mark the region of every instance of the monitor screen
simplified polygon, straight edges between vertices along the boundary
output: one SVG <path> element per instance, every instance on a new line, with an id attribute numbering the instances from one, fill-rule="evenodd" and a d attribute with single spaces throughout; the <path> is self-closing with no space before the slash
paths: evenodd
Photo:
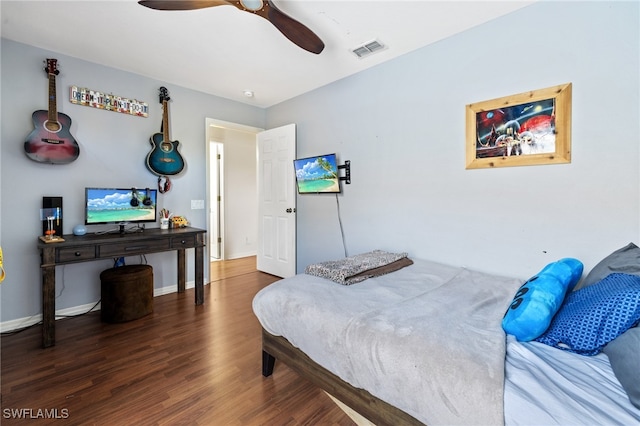
<path id="1" fill-rule="evenodd" d="M 157 190 L 148 188 L 144 189 L 128 188 L 129 189 L 106 188 L 85 188 L 85 224 L 90 225 L 94 224 L 155 222 L 158 216 L 157 207 Z"/>
<path id="2" fill-rule="evenodd" d="M 341 189 L 337 163 L 336 154 L 322 155 L 294 160 L 294 167 L 296 176 L 297 188 L 299 194 L 319 193 L 340 193 Z"/>

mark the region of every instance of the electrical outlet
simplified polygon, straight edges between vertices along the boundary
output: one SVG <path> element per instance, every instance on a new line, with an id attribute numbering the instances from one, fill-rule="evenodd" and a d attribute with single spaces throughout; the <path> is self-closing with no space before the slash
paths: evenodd
<path id="1" fill-rule="evenodd" d="M 204 209 L 205 205 L 204 204 L 204 200 L 191 200 L 191 208 L 192 210 L 199 209 Z"/>

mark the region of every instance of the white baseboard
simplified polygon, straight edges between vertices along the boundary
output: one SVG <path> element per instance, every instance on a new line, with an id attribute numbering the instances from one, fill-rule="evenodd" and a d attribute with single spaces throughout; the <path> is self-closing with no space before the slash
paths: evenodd
<path id="1" fill-rule="evenodd" d="M 21 318 L 0 323 L 0 333 L 8 332 L 32 326 L 41 322 L 42 322 L 42 312 L 29 317 Z M 97 301 L 92 303 L 58 310 L 56 312 L 56 319 L 61 319 L 67 316 L 73 316 L 82 314 L 87 312 L 96 305 Z M 98 311 L 100 308 L 100 304 L 93 309 Z"/>
<path id="2" fill-rule="evenodd" d="M 228 260 L 238 259 L 241 258 L 255 256 L 257 255 L 257 252 L 255 251 L 250 251 L 252 252 L 237 253 L 229 254 L 229 256 L 225 259 Z"/>
<path id="3" fill-rule="evenodd" d="M 31 326 L 42 322 L 42 312 L 28 317 L 20 318 L 3 322 L 0 322 L 0 333 L 10 332 Z M 56 310 L 55 314 L 57 320 L 67 317 L 81 315 L 88 312 L 93 308 L 93 311 L 99 311 L 101 307 L 99 303 L 95 306 L 98 301 L 92 303 Z M 177 284 L 154 289 L 154 297 L 177 292 Z M 187 289 L 196 287 L 194 282 L 187 282 L 186 287 Z M 206 281 L 204 285 L 209 285 Z"/>
<path id="4" fill-rule="evenodd" d="M 330 393 L 325 392 L 338 406 L 346 414 L 354 421 L 357 426 L 375 426 L 375 424 L 371 422 L 363 416 L 358 413 L 336 398 L 329 394 Z"/>

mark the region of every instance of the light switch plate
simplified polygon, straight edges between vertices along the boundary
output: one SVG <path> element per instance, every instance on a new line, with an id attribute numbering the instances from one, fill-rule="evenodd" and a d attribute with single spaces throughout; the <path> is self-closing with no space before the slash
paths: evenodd
<path id="1" fill-rule="evenodd" d="M 199 209 L 204 209 L 204 200 L 191 200 L 191 208 L 192 210 Z"/>

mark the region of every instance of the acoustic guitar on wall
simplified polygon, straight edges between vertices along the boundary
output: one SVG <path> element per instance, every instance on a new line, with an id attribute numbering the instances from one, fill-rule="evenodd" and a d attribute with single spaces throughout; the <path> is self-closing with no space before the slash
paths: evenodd
<path id="1" fill-rule="evenodd" d="M 155 133 L 150 139 L 150 143 L 153 147 L 147 156 L 146 161 L 146 165 L 151 172 L 159 176 L 175 175 L 181 172 L 184 167 L 184 161 L 177 149 L 180 142 L 170 140 L 169 135 L 168 102 L 170 99 L 168 91 L 165 87 L 161 87 L 159 91 L 159 98 L 163 108 L 162 133 Z"/>
<path id="2" fill-rule="evenodd" d="M 32 115 L 34 129 L 27 137 L 24 144 L 25 153 L 30 159 L 38 162 L 56 164 L 67 164 L 77 159 L 80 151 L 78 144 L 70 132 L 71 119 L 68 115 L 57 112 L 56 83 L 56 77 L 59 73 L 56 59 L 47 59 L 45 69 L 49 79 L 49 96 L 48 111 L 42 110 L 35 111 Z"/>

